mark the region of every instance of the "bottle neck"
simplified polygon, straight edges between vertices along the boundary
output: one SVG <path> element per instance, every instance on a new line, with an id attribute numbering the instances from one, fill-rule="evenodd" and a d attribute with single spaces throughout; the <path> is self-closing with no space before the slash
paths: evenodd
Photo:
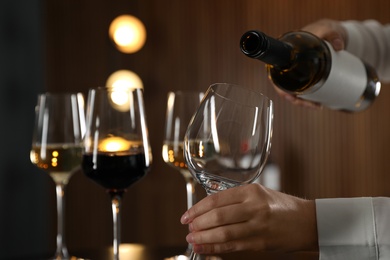
<path id="1" fill-rule="evenodd" d="M 247 56 L 253 58 L 258 59 L 266 63 L 282 69 L 290 67 L 293 62 L 293 57 L 292 53 L 293 47 L 287 43 L 280 41 L 268 36 L 264 33 L 257 31 L 253 30 L 247 32 L 241 37 L 240 44 L 241 51 Z"/>

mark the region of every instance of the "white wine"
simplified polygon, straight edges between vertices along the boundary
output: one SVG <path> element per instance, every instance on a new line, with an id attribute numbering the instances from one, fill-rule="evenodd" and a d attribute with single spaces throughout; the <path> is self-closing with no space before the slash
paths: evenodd
<path id="1" fill-rule="evenodd" d="M 82 145 L 66 144 L 51 144 L 47 146 L 33 146 L 30 155 L 31 162 L 37 166 L 37 167 L 42 169 L 49 173 L 56 183 L 62 183 L 66 184 L 70 177 L 73 172 L 80 166 L 82 158 Z"/>
<path id="2" fill-rule="evenodd" d="M 310 33 L 301 31 L 287 33 L 277 40 L 270 37 L 259 31 L 248 31 L 242 37 L 240 41 L 241 51 L 249 57 L 260 60 L 266 63 L 269 77 L 278 88 L 304 99 L 320 103 L 332 109 L 343 110 L 352 112 L 366 109 L 379 94 L 381 85 L 374 69 L 370 66 L 346 51 L 334 51 L 330 44 Z"/>
<path id="3" fill-rule="evenodd" d="M 169 165 L 179 169 L 187 169 L 187 166 L 184 158 L 183 147 L 183 143 L 174 144 L 173 142 L 165 142 L 163 145 L 162 156 L 164 161 Z"/>
<path id="4" fill-rule="evenodd" d="M 182 142 L 180 143 L 166 142 L 163 144 L 162 155 L 164 162 L 173 167 L 179 170 L 184 177 L 187 178 L 192 178 L 192 176 L 188 169 L 184 156 L 183 144 Z"/>

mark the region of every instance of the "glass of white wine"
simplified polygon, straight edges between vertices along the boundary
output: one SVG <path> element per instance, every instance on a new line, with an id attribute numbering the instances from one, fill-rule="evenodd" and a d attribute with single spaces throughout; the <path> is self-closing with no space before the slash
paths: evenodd
<path id="1" fill-rule="evenodd" d="M 192 175 L 203 187 L 209 195 L 224 190 L 253 182 L 260 174 L 265 164 L 270 151 L 271 143 L 273 115 L 273 105 L 270 99 L 258 92 L 248 88 L 236 85 L 223 83 L 218 83 L 210 86 L 189 125 L 185 137 L 184 148 L 185 158 L 189 169 Z M 199 255 L 192 253 L 189 259 L 203 259 Z"/>
<path id="2" fill-rule="evenodd" d="M 180 171 L 186 182 L 187 202 L 187 209 L 191 208 L 196 201 L 195 190 L 196 181 L 193 178 L 189 171 L 184 159 L 184 154 L 183 150 L 184 144 L 184 136 L 191 118 L 199 105 L 204 94 L 203 92 L 195 91 L 172 91 L 168 93 L 165 126 L 165 135 L 162 150 L 162 156 L 164 161 L 175 169 Z M 188 255 L 191 251 L 191 246 L 189 243 L 185 254 Z"/>
<path id="3" fill-rule="evenodd" d="M 57 210 L 57 246 L 54 259 L 70 259 L 70 257 L 65 243 L 64 228 L 64 195 L 65 187 L 73 173 L 80 168 L 82 157 L 82 140 L 85 132 L 84 99 L 82 93 L 47 93 L 38 95 L 38 99 L 36 108 L 35 124 L 32 142 L 32 147 L 30 155 L 31 162 L 41 169 L 48 173 L 54 181 L 56 186 Z"/>

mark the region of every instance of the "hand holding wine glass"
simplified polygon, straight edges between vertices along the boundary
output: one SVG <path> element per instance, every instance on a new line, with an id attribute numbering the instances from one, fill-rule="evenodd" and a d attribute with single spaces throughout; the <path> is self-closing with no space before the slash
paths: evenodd
<path id="1" fill-rule="evenodd" d="M 131 89 L 97 88 L 89 90 L 87 109 L 87 129 L 84 143 L 85 145 L 82 165 L 84 173 L 86 176 L 105 188 L 111 197 L 113 217 L 113 252 L 115 260 L 119 259 L 120 231 L 120 220 L 121 200 L 128 187 L 141 179 L 145 175 L 152 163 L 152 159 L 147 129 L 144 107 L 142 89 Z"/>
<path id="2" fill-rule="evenodd" d="M 191 173 L 194 177 L 205 189 L 208 195 L 231 188 L 251 183 L 258 177 L 265 164 L 270 151 L 271 144 L 273 113 L 272 101 L 262 94 L 240 86 L 228 84 L 214 84 L 209 87 L 187 130 L 185 138 L 185 157 Z M 197 259 L 198 255 L 192 254 L 191 259 Z"/>
<path id="3" fill-rule="evenodd" d="M 48 173 L 54 181 L 56 186 L 57 208 L 57 247 L 54 259 L 71 259 L 65 244 L 64 227 L 64 197 L 65 187 L 71 176 L 81 164 L 82 154 L 82 140 L 85 130 L 84 105 L 84 100 L 82 94 L 78 93 L 57 94 L 49 93 L 38 95 L 38 100 L 36 110 L 35 125 L 30 156 L 32 163 Z"/>

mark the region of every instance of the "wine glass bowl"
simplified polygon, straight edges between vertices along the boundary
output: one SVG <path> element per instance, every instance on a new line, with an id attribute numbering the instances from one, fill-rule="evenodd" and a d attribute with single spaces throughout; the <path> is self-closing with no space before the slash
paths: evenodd
<path id="1" fill-rule="evenodd" d="M 125 89 L 105 88 L 101 87 L 99 88 L 91 89 L 88 94 L 88 98 L 86 120 L 87 124 L 84 146 L 82 166 L 84 174 L 89 178 L 106 189 L 111 198 L 113 219 L 113 251 L 115 260 L 119 259 L 120 231 L 120 221 L 121 201 L 124 194 L 130 186 L 145 176 L 152 162 L 152 158 L 148 135 L 143 99 L 143 93 L 141 89 Z"/>
<path id="2" fill-rule="evenodd" d="M 208 195 L 230 188 L 251 183 L 259 176 L 265 164 L 270 151 L 271 145 L 273 114 L 273 108 L 272 101 L 260 93 L 244 87 L 225 83 L 216 83 L 209 87 L 198 109 L 193 116 L 185 135 L 184 148 L 185 160 L 192 175 L 203 187 Z M 192 251 L 189 257 L 190 260 L 201 259 L 207 259 L 207 256 L 201 256 Z"/>
<path id="3" fill-rule="evenodd" d="M 203 99 L 188 128 L 185 139 L 185 157 L 190 171 L 194 177 L 206 190 L 208 194 L 245 184 L 250 183 L 256 179 L 264 166 L 270 151 L 271 144 L 273 113 L 272 101 L 260 93 L 253 90 L 236 85 L 222 83 L 218 83 L 210 86 Z"/>
<path id="4" fill-rule="evenodd" d="M 145 159 L 145 156 L 141 147 L 134 142 L 130 144 L 123 144 L 130 142 L 118 137 L 107 137 L 100 143 L 107 143 L 108 146 L 130 146 L 127 151 L 121 151 L 116 149 L 98 148 L 97 153 L 85 154 L 83 158 L 83 167 L 85 175 L 111 192 L 124 192 L 130 186 L 142 178 L 146 173 L 149 166 Z"/>
<path id="5" fill-rule="evenodd" d="M 57 247 L 54 259 L 70 259 L 69 253 L 65 244 L 64 219 L 64 197 L 65 187 L 73 173 L 79 168 L 82 158 L 82 140 L 85 132 L 84 99 L 82 93 L 45 93 L 38 95 L 37 101 L 34 130 L 30 155 L 30 159 L 32 163 L 49 174 L 55 183 L 56 187 L 57 209 Z"/>
<path id="6" fill-rule="evenodd" d="M 192 176 L 189 172 L 184 156 L 184 137 L 189 123 L 193 114 L 199 105 L 204 93 L 196 91 L 173 91 L 168 93 L 165 126 L 165 134 L 162 151 L 162 156 L 165 163 L 170 166 L 179 171 L 184 177 L 188 187 L 187 192 L 187 208 L 189 208 L 193 205 L 195 198 L 193 180 Z"/>

